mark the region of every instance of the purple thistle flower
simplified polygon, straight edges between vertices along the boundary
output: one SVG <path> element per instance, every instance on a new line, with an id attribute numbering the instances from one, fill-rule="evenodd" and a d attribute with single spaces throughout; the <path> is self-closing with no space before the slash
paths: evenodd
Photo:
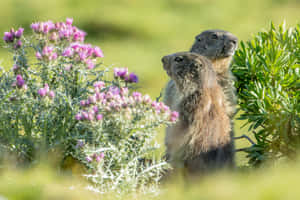
<path id="1" fill-rule="evenodd" d="M 41 88 L 38 90 L 38 94 L 42 97 L 46 96 L 47 93 L 45 88 Z"/>
<path id="2" fill-rule="evenodd" d="M 100 162 L 104 157 L 104 153 L 102 151 L 99 155 L 95 154 L 94 155 L 96 162 Z"/>
<path id="3" fill-rule="evenodd" d="M 105 85 L 106 84 L 102 81 L 98 81 L 93 84 L 94 88 L 97 88 L 102 89 Z"/>
<path id="4" fill-rule="evenodd" d="M 52 56 L 49 56 L 49 60 L 53 60 L 57 59 L 57 53 L 55 52 L 50 55 Z"/>
<path id="5" fill-rule="evenodd" d="M 92 60 L 88 59 L 89 60 L 86 60 L 87 67 L 88 69 L 92 69 L 96 66 L 95 65 Z"/>
<path id="6" fill-rule="evenodd" d="M 141 93 L 137 92 L 133 92 L 132 95 L 135 101 L 137 102 L 141 102 L 142 101 L 142 97 Z"/>
<path id="7" fill-rule="evenodd" d="M 49 37 L 50 41 L 57 41 L 58 37 L 57 33 L 55 32 L 51 33 L 51 35 Z"/>
<path id="8" fill-rule="evenodd" d="M 13 42 L 14 38 L 14 37 L 13 33 L 9 32 L 5 32 L 4 35 L 3 39 L 6 43 Z"/>
<path id="9" fill-rule="evenodd" d="M 69 57 L 73 55 L 73 52 L 71 48 L 66 48 L 62 54 L 62 56 L 67 57 Z"/>
<path id="10" fill-rule="evenodd" d="M 88 119 L 89 117 L 88 113 L 84 111 L 83 113 L 82 111 L 82 115 L 83 119 Z"/>
<path id="11" fill-rule="evenodd" d="M 86 159 L 86 161 L 90 163 L 91 161 L 92 163 L 92 158 L 89 156 L 87 156 Z"/>
<path id="12" fill-rule="evenodd" d="M 101 152 L 99 156 L 101 157 L 99 158 L 104 158 L 105 156 L 103 152 Z"/>
<path id="13" fill-rule="evenodd" d="M 89 103 L 93 103 L 92 104 L 96 103 L 96 97 L 94 94 L 93 96 L 89 96 L 88 99 Z"/>
<path id="14" fill-rule="evenodd" d="M 119 95 L 120 93 L 120 89 L 118 87 L 114 86 L 113 86 L 109 88 L 109 92 L 110 92 L 114 95 Z"/>
<path id="15" fill-rule="evenodd" d="M 24 30 L 24 28 L 20 28 L 14 33 L 16 34 L 14 34 L 16 38 L 20 38 L 23 34 Z"/>
<path id="16" fill-rule="evenodd" d="M 93 110 L 96 114 L 97 112 L 98 114 L 99 110 L 97 106 L 95 106 L 94 105 Z"/>
<path id="17" fill-rule="evenodd" d="M 16 84 L 18 88 L 21 88 L 25 86 L 25 82 L 22 77 L 21 75 L 17 75 L 16 78 Z"/>
<path id="18" fill-rule="evenodd" d="M 14 44 L 14 49 L 17 49 L 21 47 L 22 45 L 22 41 L 20 40 L 19 39 L 15 45 Z"/>
<path id="19" fill-rule="evenodd" d="M 47 46 L 46 46 L 43 48 L 42 55 L 48 56 L 52 53 L 53 49 L 53 47 Z"/>
<path id="20" fill-rule="evenodd" d="M 66 24 L 68 25 L 72 25 L 73 21 L 73 19 L 71 18 L 66 18 Z"/>
<path id="21" fill-rule="evenodd" d="M 17 81 L 22 80 L 23 80 L 22 76 L 18 74 L 16 77 L 16 79 Z"/>
<path id="22" fill-rule="evenodd" d="M 36 54 L 35 55 L 38 60 L 41 60 L 42 58 L 42 56 L 40 52 L 36 52 Z"/>
<path id="23" fill-rule="evenodd" d="M 52 91 L 49 91 L 48 95 L 50 99 L 53 99 L 55 96 L 55 92 L 51 90 Z"/>
<path id="24" fill-rule="evenodd" d="M 170 120 L 171 122 L 175 122 L 178 118 L 179 117 L 179 113 L 175 111 L 172 111 L 170 116 Z"/>
<path id="25" fill-rule="evenodd" d="M 124 87 L 120 89 L 121 96 L 122 94 L 123 96 L 128 94 L 129 91 L 127 87 Z"/>
<path id="26" fill-rule="evenodd" d="M 101 114 L 97 114 L 96 118 L 98 122 L 99 121 L 103 119 L 103 115 Z"/>
<path id="27" fill-rule="evenodd" d="M 94 53 L 93 51 L 95 57 L 104 57 L 104 55 L 102 51 L 99 47 L 95 47 L 94 49 Z"/>
<path id="28" fill-rule="evenodd" d="M 133 73 L 130 73 L 129 78 L 129 80 L 127 81 L 137 83 L 138 81 L 138 76 Z"/>
<path id="29" fill-rule="evenodd" d="M 125 78 L 125 77 L 128 73 L 128 68 L 114 68 L 114 76 L 116 77 Z"/>
<path id="30" fill-rule="evenodd" d="M 82 106 L 82 107 L 86 106 L 86 101 L 85 100 L 81 100 L 80 102 L 80 106 Z"/>
<path id="31" fill-rule="evenodd" d="M 93 112 L 89 112 L 88 115 L 88 116 L 87 120 L 92 121 L 94 118 L 94 113 Z"/>
<path id="32" fill-rule="evenodd" d="M 32 23 L 30 27 L 31 27 L 31 29 L 35 32 L 39 32 L 39 28 L 40 24 L 38 23 Z"/>
<path id="33" fill-rule="evenodd" d="M 147 94 L 143 96 L 142 101 L 143 103 L 147 104 L 151 103 L 151 99 L 149 95 Z"/>
<path id="34" fill-rule="evenodd" d="M 82 52 L 78 52 L 80 53 L 78 54 L 81 61 L 84 61 L 87 57 L 86 53 L 81 51 Z"/>
<path id="35" fill-rule="evenodd" d="M 49 91 L 49 85 L 46 83 L 45 82 L 44 88 L 47 94 Z"/>
<path id="36" fill-rule="evenodd" d="M 78 112 L 75 116 L 75 119 L 79 121 L 82 120 L 82 115 L 79 113 Z"/>

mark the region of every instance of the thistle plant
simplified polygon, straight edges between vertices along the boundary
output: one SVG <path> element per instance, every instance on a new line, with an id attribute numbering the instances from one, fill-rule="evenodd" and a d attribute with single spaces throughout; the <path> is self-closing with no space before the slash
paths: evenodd
<path id="1" fill-rule="evenodd" d="M 139 80 L 137 75 L 129 72 L 127 68 L 114 68 L 114 79 L 110 80 L 104 75 L 111 70 L 101 64 L 101 59 L 104 55 L 99 47 L 84 43 L 86 33 L 73 25 L 73 20 L 69 18 L 64 22 L 38 22 L 31 25 L 32 35 L 28 37 L 23 36 L 24 29 L 20 28 L 16 31 L 12 29 L 4 34 L 5 47 L 13 54 L 13 67 L 7 71 L 3 71 L 0 77 L 0 139 L 1 147 L 18 158 L 18 164 L 32 163 L 39 160 L 39 155 L 44 155 L 50 152 L 59 152 L 55 155 L 63 162 L 66 157 L 70 156 L 85 167 L 85 175 L 91 182 L 90 188 L 101 192 L 116 191 L 127 188 L 121 191 L 131 191 L 157 185 L 162 173 L 168 166 L 160 157 L 154 156 L 159 145 L 154 141 L 157 127 L 174 123 L 177 119 L 179 113 L 171 111 L 163 102 L 152 101 L 149 95 L 144 95 L 134 90 L 134 86 Z"/>
<path id="2" fill-rule="evenodd" d="M 256 140 L 251 147 L 243 149 L 249 158 L 249 164 L 258 165 L 267 160 L 277 160 L 281 158 L 285 158 L 294 159 L 300 146 L 300 71 L 300 26 L 292 28 L 286 29 L 284 24 L 276 28 L 272 23 L 269 31 L 260 32 L 251 40 L 247 42 L 241 42 L 240 48 L 235 54 L 233 66 L 233 73 L 237 78 L 236 85 L 238 92 L 240 109 L 243 111 L 239 119 L 246 120 L 249 127 L 250 136 Z"/>

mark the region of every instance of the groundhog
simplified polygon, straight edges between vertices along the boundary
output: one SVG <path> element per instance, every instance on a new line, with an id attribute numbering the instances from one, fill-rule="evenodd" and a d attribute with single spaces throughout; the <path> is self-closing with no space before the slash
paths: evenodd
<path id="1" fill-rule="evenodd" d="M 172 105 L 172 109 L 179 111 L 179 121 L 174 125 L 167 128 L 165 142 L 167 149 L 168 160 L 174 168 L 184 168 L 190 173 L 198 172 L 202 173 L 211 170 L 233 165 L 234 151 L 232 147 L 232 138 L 230 134 L 231 130 L 230 119 L 227 113 L 227 108 L 228 104 L 221 86 L 218 82 L 217 75 L 213 68 L 211 61 L 203 56 L 195 53 L 187 52 L 182 52 L 162 57 L 163 66 L 169 76 L 173 82 L 177 93 Z"/>
<path id="2" fill-rule="evenodd" d="M 234 81 L 234 77 L 229 69 L 231 61 L 237 47 L 238 40 L 236 36 L 226 31 L 220 30 L 208 30 L 203 32 L 195 37 L 195 41 L 190 51 L 204 56 L 208 58 L 212 63 L 214 71 L 217 73 L 217 78 L 219 83 L 222 87 L 224 92 L 227 99 L 228 106 L 227 107 L 227 113 L 232 120 L 236 112 L 236 103 L 237 99 L 235 93 Z M 173 80 L 168 82 L 165 90 L 164 101 L 169 107 L 173 108 L 174 101 L 176 101 L 178 94 Z"/>

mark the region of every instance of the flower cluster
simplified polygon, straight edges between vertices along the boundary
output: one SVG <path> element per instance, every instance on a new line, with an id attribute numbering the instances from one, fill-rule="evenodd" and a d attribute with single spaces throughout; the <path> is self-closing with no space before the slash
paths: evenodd
<path id="1" fill-rule="evenodd" d="M 17 88 L 21 89 L 22 88 L 26 90 L 27 89 L 27 85 L 25 84 L 25 80 L 23 78 L 19 73 L 16 77 L 16 81 L 11 85 L 13 86 L 17 86 Z"/>
<path id="2" fill-rule="evenodd" d="M 86 34 L 85 32 L 72 25 L 74 19 L 68 18 L 67 17 L 66 22 L 60 22 L 54 23 L 51 21 L 43 22 L 39 22 L 31 24 L 31 27 L 34 32 L 40 34 L 47 35 L 50 41 L 66 40 L 76 42 L 83 42 L 85 38 Z"/>
<path id="3" fill-rule="evenodd" d="M 45 46 L 42 51 L 41 53 L 37 51 L 36 53 L 36 57 L 38 60 L 45 59 L 50 61 L 52 60 L 56 60 L 58 56 L 56 52 L 54 51 L 54 47 L 52 46 Z"/>
<path id="4" fill-rule="evenodd" d="M 98 154 L 96 153 L 92 154 L 94 155 L 88 156 L 86 157 L 86 161 L 90 163 L 94 161 L 96 161 L 98 163 L 102 161 L 104 157 L 105 156 L 103 152 L 102 152 Z"/>
<path id="5" fill-rule="evenodd" d="M 39 93 L 40 97 L 44 97 L 47 96 L 51 99 L 53 99 L 55 96 L 55 92 L 51 90 L 49 90 L 49 88 L 48 84 L 45 84 L 43 88 L 40 88 L 38 91 L 38 95 Z"/>
<path id="6" fill-rule="evenodd" d="M 126 115 L 127 119 L 130 119 L 133 114 L 140 111 L 144 109 L 149 111 L 149 109 L 145 109 L 150 107 L 150 111 L 155 115 L 162 115 L 167 118 L 171 122 L 175 122 L 178 117 L 178 112 L 171 112 L 168 106 L 161 102 L 152 101 L 149 95 L 143 95 L 139 92 L 135 92 L 129 93 L 128 88 L 124 87 L 120 87 L 112 86 L 105 88 L 104 82 L 96 82 L 94 85 L 94 95 L 89 96 L 87 100 L 82 100 L 79 105 L 83 108 L 80 112 L 76 114 L 75 119 L 81 121 L 98 121 L 102 120 L 104 116 L 116 113 L 120 114 L 123 113 Z"/>
<path id="7" fill-rule="evenodd" d="M 20 28 L 16 31 L 15 32 L 13 28 L 8 32 L 5 32 L 4 35 L 3 40 L 7 43 L 14 43 L 14 48 L 15 49 L 17 49 L 21 47 L 22 45 L 22 41 L 19 39 L 22 37 L 24 30 L 23 28 Z M 15 44 L 14 42 L 16 40 Z"/>
<path id="8" fill-rule="evenodd" d="M 74 59 L 76 61 L 82 62 L 86 64 L 88 69 L 93 69 L 95 65 L 94 63 L 94 59 L 100 57 L 104 57 L 102 50 L 98 47 L 92 47 L 92 45 L 88 44 L 73 43 L 63 51 L 62 56 Z"/>
<path id="9" fill-rule="evenodd" d="M 129 68 L 114 68 L 114 76 L 115 78 L 119 78 L 126 81 L 127 82 L 133 83 L 137 83 L 138 81 L 138 76 L 136 74 L 132 73 L 129 74 L 128 69 Z"/>

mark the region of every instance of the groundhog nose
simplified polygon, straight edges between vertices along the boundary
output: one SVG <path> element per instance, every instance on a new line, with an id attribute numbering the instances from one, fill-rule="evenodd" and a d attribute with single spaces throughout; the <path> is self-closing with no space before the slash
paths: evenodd
<path id="1" fill-rule="evenodd" d="M 231 38 L 230 40 L 229 38 L 229 43 L 235 46 L 237 45 L 237 39 Z"/>

